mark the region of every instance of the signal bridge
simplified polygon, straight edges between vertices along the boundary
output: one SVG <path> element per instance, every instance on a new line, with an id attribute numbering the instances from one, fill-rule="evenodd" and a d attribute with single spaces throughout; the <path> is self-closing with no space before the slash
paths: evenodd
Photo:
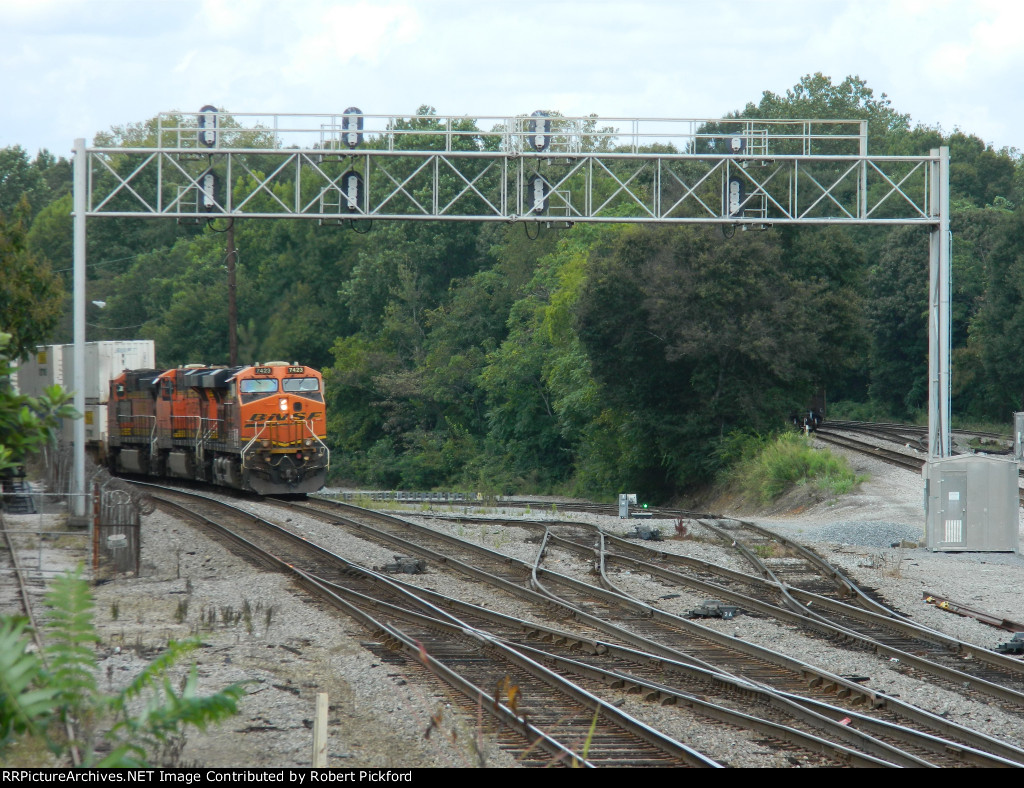
<path id="1" fill-rule="evenodd" d="M 950 306 L 949 155 L 946 146 L 918 156 L 871 156 L 865 120 L 701 119 L 564 117 L 544 112 L 506 117 L 371 115 L 353 107 L 337 114 L 318 115 L 225 113 L 207 105 L 197 113 L 161 113 L 146 144 L 88 148 L 82 138 L 75 142 L 74 324 L 76 369 L 84 368 L 86 220 L 101 217 L 165 217 L 188 222 L 243 219 L 300 218 L 329 223 L 367 225 L 371 220 L 428 220 L 545 223 L 559 227 L 578 222 L 709 224 L 755 229 L 779 225 L 925 225 L 931 230 L 929 297 L 929 454 L 933 459 L 950 456 Z M 76 424 L 75 487 L 84 490 L 84 424 Z"/>
<path id="2" fill-rule="evenodd" d="M 188 221 L 215 218 L 312 218 L 323 222 L 352 219 L 572 222 L 713 223 L 746 226 L 815 223 L 897 224 L 936 222 L 929 189 L 937 156 L 869 157 L 866 121 L 576 118 L 542 114 L 501 118 L 367 115 L 354 108 L 340 115 L 228 115 L 209 108 L 197 114 L 165 113 L 158 116 L 150 147 L 87 148 L 87 216 L 168 216 Z"/>

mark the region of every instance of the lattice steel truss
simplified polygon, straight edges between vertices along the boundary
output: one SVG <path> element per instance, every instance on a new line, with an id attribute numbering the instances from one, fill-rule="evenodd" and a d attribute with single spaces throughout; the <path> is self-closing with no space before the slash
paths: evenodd
<path id="1" fill-rule="evenodd" d="M 355 138 L 339 116 L 229 116 L 215 132 L 197 127 L 200 116 L 161 115 L 150 147 L 88 148 L 86 212 L 90 216 L 171 216 L 179 219 L 258 218 L 367 219 L 568 222 L 710 223 L 746 225 L 824 223 L 886 224 L 935 223 L 929 180 L 934 156 L 868 157 L 865 122 L 828 121 L 609 119 L 579 118 L 492 118 L 492 131 L 476 131 L 477 120 L 465 118 L 357 116 L 362 126 Z"/>
<path id="2" fill-rule="evenodd" d="M 933 458 L 950 455 L 950 265 L 948 148 L 933 149 L 927 156 L 870 156 L 865 121 L 563 117 L 541 112 L 506 118 L 366 115 L 354 107 L 334 115 L 228 115 L 210 106 L 195 114 L 160 114 L 147 137 L 116 148 L 75 145 L 75 270 L 74 321 L 76 370 L 84 370 L 85 312 L 85 231 L 87 217 L 166 217 L 186 221 L 300 217 L 326 223 L 377 220 L 516 221 L 563 225 L 575 222 L 614 222 L 734 225 L 749 229 L 780 225 L 827 224 L 921 224 L 931 228 L 929 298 L 929 455 Z M 84 489 L 84 424 L 76 422 L 75 490 Z"/>

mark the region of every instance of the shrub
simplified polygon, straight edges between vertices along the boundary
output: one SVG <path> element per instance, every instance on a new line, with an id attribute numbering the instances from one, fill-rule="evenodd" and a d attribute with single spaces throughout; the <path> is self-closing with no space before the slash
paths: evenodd
<path id="1" fill-rule="evenodd" d="M 65 759 L 74 748 L 79 751 L 83 767 L 148 767 L 150 759 L 179 755 L 188 727 L 202 729 L 235 714 L 244 688 L 236 683 L 213 695 L 204 697 L 196 695 L 197 675 L 195 665 L 177 692 L 171 684 L 167 670 L 182 656 L 197 646 L 197 642 L 169 643 L 167 649 L 117 694 L 100 694 L 95 681 L 97 662 L 93 647 L 97 640 L 92 617 L 92 595 L 80 569 L 55 578 L 45 600 L 48 608 L 45 659 L 30 651 L 25 620 L 0 616 L 0 760 L 15 742 L 43 742 L 58 758 Z M 109 754 L 100 759 L 95 750 L 95 739 L 101 730 L 111 747 Z M 70 742 L 56 723 L 77 725 L 76 739 Z"/>
<path id="2" fill-rule="evenodd" d="M 752 453 L 748 454 L 736 465 L 732 474 L 733 481 L 739 484 L 747 499 L 763 504 L 770 504 L 796 484 L 813 483 L 818 489 L 833 494 L 840 494 L 850 491 L 862 478 L 854 474 L 846 460 L 827 451 L 814 449 L 806 437 L 792 433 L 784 433 L 768 442 L 756 441 L 750 445 L 758 447 Z"/>

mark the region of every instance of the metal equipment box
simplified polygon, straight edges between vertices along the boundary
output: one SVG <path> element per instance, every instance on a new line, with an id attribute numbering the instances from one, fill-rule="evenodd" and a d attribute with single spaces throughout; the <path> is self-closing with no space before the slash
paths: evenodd
<path id="1" fill-rule="evenodd" d="M 1018 464 L 1014 459 L 981 455 L 965 455 L 930 460 L 923 468 L 926 502 L 926 547 L 934 551 L 960 551 L 1019 552 L 1019 507 Z"/>

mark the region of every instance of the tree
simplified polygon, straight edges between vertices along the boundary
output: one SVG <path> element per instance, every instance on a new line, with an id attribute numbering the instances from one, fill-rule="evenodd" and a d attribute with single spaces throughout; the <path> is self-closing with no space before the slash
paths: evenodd
<path id="1" fill-rule="evenodd" d="M 40 188 L 43 182 L 39 173 L 32 165 L 25 150 L 19 146 L 0 148 L 0 215 L 12 216 L 19 203 L 30 193 Z"/>
<path id="2" fill-rule="evenodd" d="M 48 263 L 31 253 L 27 248 L 25 218 L 29 210 L 27 200 L 23 198 L 9 221 L 0 214 L 0 317 L 4 324 L 0 327 L 11 334 L 9 348 L 15 358 L 25 357 L 36 345 L 46 341 L 59 319 L 63 290 L 60 280 L 51 271 Z"/>
<path id="3" fill-rule="evenodd" d="M 871 335 L 871 399 L 895 416 L 906 417 L 926 405 L 928 394 L 927 368 L 928 362 L 928 255 L 927 236 L 917 227 L 901 227 L 891 232 L 868 279 L 868 318 Z"/>
<path id="4" fill-rule="evenodd" d="M 1024 351 L 1024 226 L 1024 212 L 1018 210 L 1002 219 L 1002 227 L 984 264 L 984 272 L 987 282 L 985 294 L 969 329 L 968 351 L 972 366 L 972 379 L 977 391 L 971 393 L 974 413 L 1004 420 L 1010 412 L 1024 409 L 1024 373 L 1021 362 Z"/>

